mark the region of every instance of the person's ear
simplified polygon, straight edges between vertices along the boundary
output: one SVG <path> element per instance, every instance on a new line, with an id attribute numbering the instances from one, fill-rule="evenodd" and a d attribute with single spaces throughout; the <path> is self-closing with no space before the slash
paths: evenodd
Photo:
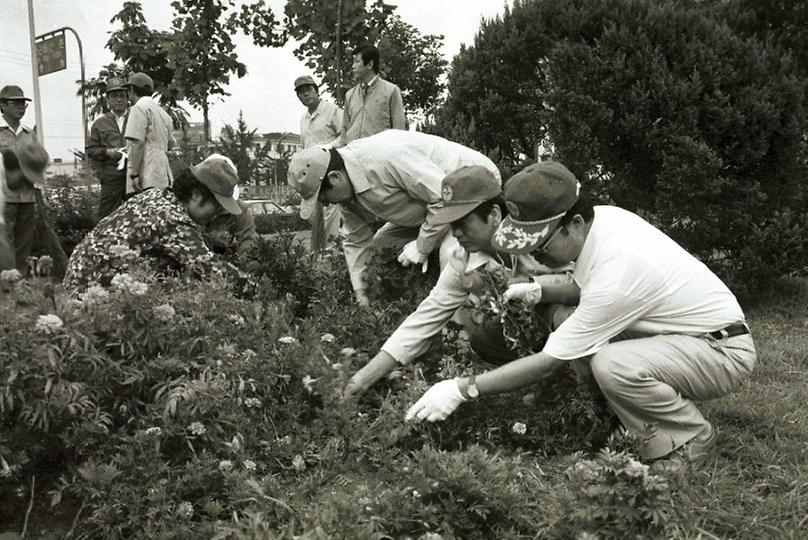
<path id="1" fill-rule="evenodd" d="M 499 205 L 493 204 L 488 216 L 488 220 L 495 226 L 497 226 L 501 223 L 502 219 L 502 213 Z"/>
<path id="2" fill-rule="evenodd" d="M 341 171 L 333 170 L 326 175 L 326 177 L 332 187 L 337 186 L 340 181 L 342 180 L 342 176 L 340 172 Z"/>

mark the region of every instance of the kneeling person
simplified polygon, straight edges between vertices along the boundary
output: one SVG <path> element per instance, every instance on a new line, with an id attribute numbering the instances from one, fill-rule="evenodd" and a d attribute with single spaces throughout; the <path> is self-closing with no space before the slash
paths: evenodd
<path id="1" fill-rule="evenodd" d="M 95 283 L 107 287 L 116 274 L 139 268 L 158 273 L 186 273 L 198 277 L 212 273 L 239 275 L 236 268 L 218 259 L 205 242 L 201 228 L 222 211 L 232 214 L 239 214 L 243 211 L 233 196 L 238 179 L 235 166 L 228 158 L 215 154 L 182 173 L 171 188 L 147 190 L 134 196 L 97 225 L 82 241 L 71 255 L 64 281 L 65 289 L 78 292 Z"/>
<path id="2" fill-rule="evenodd" d="M 559 274 L 547 275 L 551 270 L 528 255 L 513 257 L 498 252 L 492 242 L 495 231 L 507 213 L 499 180 L 485 167 L 471 166 L 462 168 L 445 177 L 442 182 L 443 201 L 435 211 L 432 222 L 436 225 L 449 225 L 460 246 L 455 249 L 430 293 L 387 340 L 377 355 L 351 378 L 345 390 L 346 398 L 359 396 L 399 365 L 407 363 L 426 352 L 430 341 L 463 306 L 471 293 L 482 293 L 481 270 L 504 265 L 511 269 L 514 281 L 534 279 L 542 289 L 542 302 L 576 304 L 578 297 L 578 288 L 567 275 Z M 516 357 L 506 346 L 500 328 L 475 327 L 471 329 L 471 346 L 485 361 L 502 364 Z"/>

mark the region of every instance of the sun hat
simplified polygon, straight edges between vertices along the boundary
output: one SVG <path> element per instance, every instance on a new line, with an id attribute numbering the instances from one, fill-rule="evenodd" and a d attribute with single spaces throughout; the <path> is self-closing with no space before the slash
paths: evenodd
<path id="1" fill-rule="evenodd" d="M 225 210 L 231 214 L 241 214 L 242 210 L 237 201 L 239 197 L 237 169 L 231 159 L 219 154 L 212 154 L 199 163 L 189 168 L 191 172 L 197 180 L 207 187 Z"/>
<path id="2" fill-rule="evenodd" d="M 312 77 L 307 75 L 305 75 L 297 78 L 294 82 L 294 89 L 297 91 L 300 87 L 309 85 L 318 86 Z"/>
<path id="3" fill-rule="evenodd" d="M 313 214 L 317 206 L 320 189 L 331 159 L 330 148 L 325 145 L 316 145 L 297 152 L 291 157 L 287 175 L 288 184 L 294 188 L 301 196 L 300 215 L 302 219 L 309 220 Z"/>
<path id="4" fill-rule="evenodd" d="M 0 89 L 0 100 L 17 100 L 32 101 L 31 99 L 25 96 L 23 90 L 19 86 L 13 85 L 8 85 Z"/>
<path id="5" fill-rule="evenodd" d="M 48 153 L 35 137 L 22 137 L 17 140 L 12 149 L 13 154 L 16 156 L 20 169 L 28 180 L 36 184 L 42 184 L 45 180 L 44 174 L 50 160 Z"/>
<path id="6" fill-rule="evenodd" d="M 580 192 L 580 184 L 574 175 L 561 163 L 554 161 L 546 161 L 530 165 L 509 179 L 505 184 L 504 193 L 505 202 L 509 215 L 502 221 L 494 236 L 493 243 L 497 250 L 517 254 L 522 254 L 532 252 L 545 242 L 562 218 L 578 199 Z"/>
<path id="7" fill-rule="evenodd" d="M 431 223 L 438 225 L 449 224 L 465 217 L 481 204 L 499 195 L 502 191 L 500 180 L 488 169 L 482 166 L 475 165 L 473 166 L 464 166 L 449 174 L 443 179 L 441 187 L 441 200 L 436 206 L 435 212 L 430 219 Z"/>

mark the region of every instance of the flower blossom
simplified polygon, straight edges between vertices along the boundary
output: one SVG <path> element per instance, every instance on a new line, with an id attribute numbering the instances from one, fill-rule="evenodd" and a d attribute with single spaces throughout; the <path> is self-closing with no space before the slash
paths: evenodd
<path id="1" fill-rule="evenodd" d="M 186 519 L 192 517 L 194 512 L 193 505 L 187 501 L 183 501 L 178 507 L 177 511 L 177 515 L 181 518 L 185 518 Z"/>
<path id="2" fill-rule="evenodd" d="M 320 341 L 326 343 L 330 343 L 334 342 L 335 338 L 334 334 L 326 333 L 321 336 Z"/>
<path id="3" fill-rule="evenodd" d="M 283 336 L 278 339 L 278 342 L 285 344 L 293 344 L 298 343 L 298 341 L 295 337 L 291 336 Z"/>
<path id="4" fill-rule="evenodd" d="M 318 380 L 317 378 L 313 378 L 309 375 L 307 375 L 302 378 L 302 382 L 305 388 L 309 393 L 313 393 L 313 383 L 317 381 Z"/>
<path id="5" fill-rule="evenodd" d="M 525 423 L 519 422 L 515 422 L 512 427 L 512 431 L 517 434 L 522 435 L 526 434 L 527 428 L 527 427 Z"/>
<path id="6" fill-rule="evenodd" d="M 356 349 L 350 347 L 346 347 L 340 350 L 340 355 L 346 356 L 350 357 L 357 353 Z"/>
<path id="7" fill-rule="evenodd" d="M 170 304 L 166 303 L 158 306 L 156 306 L 152 309 L 155 318 L 161 321 L 166 322 L 171 320 L 175 316 L 176 312 L 174 308 Z"/>
<path id="8" fill-rule="evenodd" d="M 195 421 L 189 425 L 187 429 L 194 435 L 202 435 L 206 433 L 206 429 L 204 425 L 199 421 Z"/>
<path id="9" fill-rule="evenodd" d="M 245 324 L 245 320 L 241 315 L 237 314 L 231 314 L 227 316 L 229 317 L 228 318 L 231 322 L 237 326 L 244 326 Z"/>
<path id="10" fill-rule="evenodd" d="M 145 430 L 145 434 L 148 435 L 154 435 L 158 436 L 162 434 L 162 429 L 159 427 L 150 427 Z"/>
<path id="11" fill-rule="evenodd" d="M 245 460 L 244 459 L 243 464 L 244 469 L 251 472 L 256 470 L 256 464 L 254 461 L 250 460 Z"/>
<path id="12" fill-rule="evenodd" d="M 245 399 L 244 403 L 247 408 L 256 408 L 261 406 L 261 402 L 259 399 L 252 397 Z"/>
<path id="13" fill-rule="evenodd" d="M 104 288 L 97 284 L 89 287 L 82 293 L 79 295 L 81 302 L 85 305 L 91 305 L 104 300 L 109 297 L 109 292 Z"/>
<path id="14" fill-rule="evenodd" d="M 64 326 L 61 318 L 53 314 L 49 314 L 47 315 L 42 315 L 38 317 L 35 327 L 38 331 L 49 334 L 57 331 Z"/>
<path id="15" fill-rule="evenodd" d="M 223 460 L 221 461 L 220 461 L 218 466 L 219 466 L 220 471 L 225 473 L 233 470 L 233 463 L 229 460 Z"/>
<path id="16" fill-rule="evenodd" d="M 0 271 L 0 280 L 4 281 L 13 282 L 20 280 L 22 278 L 22 274 L 16 269 L 12 269 L 8 270 Z"/>
<path id="17" fill-rule="evenodd" d="M 128 273 L 121 273 L 116 275 L 112 278 L 111 283 L 112 287 L 116 289 L 128 292 L 131 294 L 138 296 L 145 294 L 148 290 L 148 286 L 146 284 L 133 279 Z"/>
<path id="18" fill-rule="evenodd" d="M 306 466 L 305 461 L 302 456 L 299 454 L 293 458 L 292 464 L 294 468 L 298 471 L 302 471 L 305 470 Z"/>

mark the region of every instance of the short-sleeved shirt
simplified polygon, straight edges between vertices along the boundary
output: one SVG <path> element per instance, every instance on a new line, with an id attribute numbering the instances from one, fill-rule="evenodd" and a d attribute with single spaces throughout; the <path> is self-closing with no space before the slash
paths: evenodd
<path id="1" fill-rule="evenodd" d="M 334 145 L 338 144 L 343 128 L 343 114 L 341 109 L 336 105 L 323 99 L 321 99 L 317 107 L 313 113 L 307 110 L 303 114 L 300 124 L 301 140 L 303 148 L 307 148 L 312 146 L 321 144 Z"/>
<path id="2" fill-rule="evenodd" d="M 173 179 L 167 153 L 170 143 L 173 139 L 172 132 L 173 123 L 171 118 L 155 100 L 148 96 L 142 96 L 130 110 L 125 131 L 125 139 L 132 141 L 144 141 L 144 154 L 140 171 L 131 171 L 138 173 L 140 177 L 140 189 L 146 189 L 152 187 L 164 188 L 171 186 Z M 136 191 L 129 180 L 127 186 L 127 194 Z"/>
<path id="3" fill-rule="evenodd" d="M 406 122 L 402 98 L 400 90 L 396 85 L 377 76 L 366 85 L 361 83 L 350 89 L 345 97 L 343 144 L 379 133 L 385 130 L 392 129 L 402 130 L 406 129 Z"/>
<path id="4" fill-rule="evenodd" d="M 214 272 L 231 275 L 235 270 L 218 259 L 204 241 L 201 228 L 191 219 L 186 209 L 170 189 L 149 189 L 131 198 L 111 214 L 100 221 L 92 231 L 80 242 L 71 255 L 64 280 L 65 288 L 72 291 L 82 291 L 94 282 L 106 287 L 117 273 L 126 273 L 134 269 L 142 269 L 161 274 L 189 273 L 195 276 L 200 276 Z"/>
<path id="5" fill-rule="evenodd" d="M 0 150 L 4 150 L 13 147 L 18 140 L 25 138 L 36 138 L 35 132 L 30 128 L 22 124 L 18 126 L 17 130 L 12 129 L 7 123 L 4 118 L 0 114 Z M 5 196 L 6 203 L 34 203 L 36 200 L 33 183 L 28 182 L 14 189 L 10 189 L 4 181 L 2 186 Z"/>
<path id="6" fill-rule="evenodd" d="M 556 359 L 571 360 L 594 354 L 625 329 L 640 335 L 676 334 L 702 335 L 744 320 L 744 314 L 735 297 L 725 284 L 702 263 L 662 232 L 631 212 L 612 206 L 596 206 L 594 218 L 572 275 L 580 288 L 580 302 L 573 314 L 550 336 L 543 351 Z"/>

